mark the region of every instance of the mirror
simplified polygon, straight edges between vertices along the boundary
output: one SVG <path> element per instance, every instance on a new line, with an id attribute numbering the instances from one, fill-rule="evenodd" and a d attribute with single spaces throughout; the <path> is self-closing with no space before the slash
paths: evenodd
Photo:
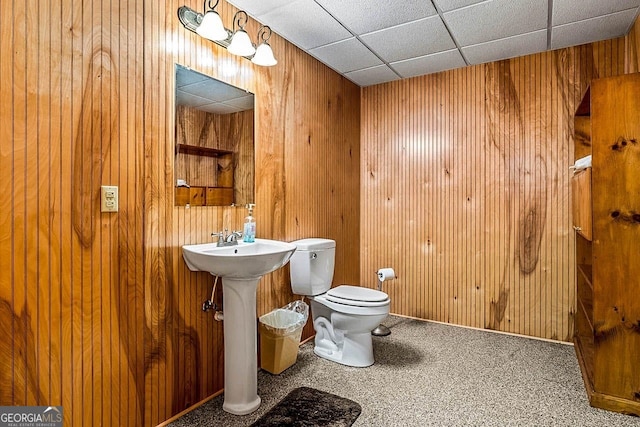
<path id="1" fill-rule="evenodd" d="M 216 206 L 243 205 L 254 202 L 254 94 L 177 64 L 176 64 L 175 73 L 175 206 Z"/>

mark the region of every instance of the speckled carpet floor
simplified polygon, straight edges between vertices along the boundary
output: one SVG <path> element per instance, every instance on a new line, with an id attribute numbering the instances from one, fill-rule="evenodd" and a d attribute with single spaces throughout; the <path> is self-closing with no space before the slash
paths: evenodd
<path id="1" fill-rule="evenodd" d="M 382 323 L 391 328 L 392 334 L 386 337 L 374 337 L 375 364 L 367 368 L 350 368 L 314 356 L 312 341 L 302 346 L 296 364 L 278 376 L 262 371 L 258 372 L 258 393 L 262 399 L 261 408 L 248 416 L 235 416 L 222 411 L 223 396 L 218 396 L 172 423 L 171 427 L 194 426 L 249 426 L 274 406 L 292 390 L 304 386 L 335 394 L 361 404 L 362 412 L 352 426 L 577 426 L 584 427 L 633 426 L 640 427 L 640 419 L 589 407 L 573 346 L 391 316 Z"/>

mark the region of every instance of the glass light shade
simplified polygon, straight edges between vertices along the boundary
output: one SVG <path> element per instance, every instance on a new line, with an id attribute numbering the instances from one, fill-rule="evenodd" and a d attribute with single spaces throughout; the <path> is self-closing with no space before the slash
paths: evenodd
<path id="1" fill-rule="evenodd" d="M 201 24 L 196 28 L 196 33 L 203 37 L 213 41 L 220 41 L 228 39 L 228 33 L 224 26 L 220 17 L 217 12 L 211 10 L 204 14 Z"/>
<path id="2" fill-rule="evenodd" d="M 257 47 L 256 52 L 254 56 L 251 60 L 254 64 L 264 66 L 272 66 L 277 64 L 277 61 L 274 56 L 272 49 L 268 43 L 264 42 Z"/>
<path id="3" fill-rule="evenodd" d="M 249 56 L 253 55 L 256 51 L 252 44 L 250 39 L 247 33 L 244 30 L 240 29 L 235 32 L 227 49 L 232 54 L 240 56 Z"/>

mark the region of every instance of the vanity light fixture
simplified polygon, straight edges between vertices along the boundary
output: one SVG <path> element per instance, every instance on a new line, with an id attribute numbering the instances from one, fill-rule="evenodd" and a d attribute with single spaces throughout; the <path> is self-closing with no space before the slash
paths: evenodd
<path id="1" fill-rule="evenodd" d="M 261 26 L 258 32 L 258 41 L 259 45 L 257 46 L 256 51 L 251 61 L 257 65 L 268 66 L 272 66 L 277 64 L 277 60 L 275 58 L 271 47 L 268 43 L 268 41 L 271 36 L 272 32 L 269 26 Z"/>
<path id="2" fill-rule="evenodd" d="M 248 21 L 248 17 L 245 11 L 238 11 L 234 16 L 233 27 L 234 31 L 229 45 L 227 49 L 231 54 L 248 57 L 255 54 L 256 50 L 244 28 L 244 27 Z M 238 28 L 236 30 L 236 24 Z"/>
<path id="3" fill-rule="evenodd" d="M 201 22 L 196 31 L 197 34 L 212 41 L 217 41 L 226 40 L 229 36 L 229 35 L 222 22 L 220 15 L 214 10 L 219 1 L 218 1 L 211 7 L 211 0 L 207 1 L 205 0 L 205 12 Z M 209 5 L 209 10 L 207 10 L 207 2 Z"/>
<path id="4" fill-rule="evenodd" d="M 254 64 L 264 66 L 272 66 L 278 63 L 268 42 L 272 32 L 270 27 L 263 25 L 259 28 L 257 36 L 258 46 L 254 45 L 244 28 L 249 20 L 246 11 L 237 11 L 233 19 L 233 31 L 226 29 L 223 24 L 219 14 L 214 10 L 220 1 L 204 0 L 204 15 L 186 6 L 178 8 L 178 18 L 185 28 L 202 36 L 225 48 L 232 54 L 242 56 L 251 60 Z"/>

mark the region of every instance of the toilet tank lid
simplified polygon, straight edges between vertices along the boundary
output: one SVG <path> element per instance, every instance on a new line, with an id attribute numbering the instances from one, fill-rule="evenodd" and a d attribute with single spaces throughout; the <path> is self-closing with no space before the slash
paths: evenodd
<path id="1" fill-rule="evenodd" d="M 298 251 L 303 250 L 314 250 L 335 248 L 336 244 L 335 240 L 320 238 L 306 238 L 301 240 L 291 241 L 292 244 L 296 245 Z"/>

